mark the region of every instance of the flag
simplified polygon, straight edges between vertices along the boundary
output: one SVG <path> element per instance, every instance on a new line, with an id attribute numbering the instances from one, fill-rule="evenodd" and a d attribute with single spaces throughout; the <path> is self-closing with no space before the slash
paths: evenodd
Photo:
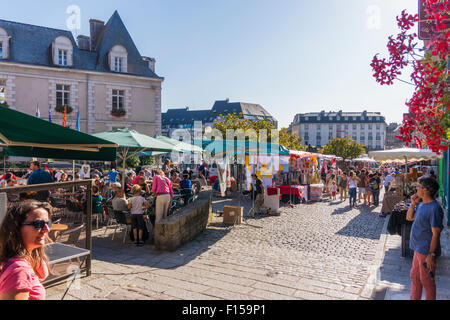
<path id="1" fill-rule="evenodd" d="M 79 110 L 77 110 L 77 114 L 76 129 L 78 131 L 80 131 L 79 115 Z"/>
<path id="2" fill-rule="evenodd" d="M 64 107 L 64 113 L 62 126 L 65 127 L 66 125 L 66 107 Z"/>
<path id="3" fill-rule="evenodd" d="M 39 118 L 40 118 L 39 104 L 37 104 L 36 113 L 36 117 Z"/>
<path id="4" fill-rule="evenodd" d="M 49 106 L 49 122 L 52 123 L 51 108 L 51 106 Z"/>

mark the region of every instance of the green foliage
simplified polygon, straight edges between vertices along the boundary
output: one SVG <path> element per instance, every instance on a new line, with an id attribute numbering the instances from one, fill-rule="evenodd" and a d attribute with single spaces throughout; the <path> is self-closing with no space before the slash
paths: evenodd
<path id="1" fill-rule="evenodd" d="M 226 116 L 220 115 L 214 122 L 213 127 L 223 133 L 223 139 L 226 139 L 226 131 L 230 129 L 233 130 L 243 130 L 245 131 L 253 129 L 256 133 L 259 139 L 260 130 L 266 129 L 269 140 L 271 136 L 271 130 L 275 128 L 275 123 L 270 120 L 266 119 L 262 120 L 254 120 L 244 119 L 242 113 L 238 114 L 234 113 Z"/>
<path id="2" fill-rule="evenodd" d="M 307 146 L 303 145 L 302 144 L 302 138 L 295 134 L 292 134 L 288 133 L 287 128 L 282 128 L 279 132 L 279 143 L 290 150 L 305 151 L 307 150 Z"/>
<path id="3" fill-rule="evenodd" d="M 139 166 L 141 162 L 140 161 L 139 157 L 136 155 L 132 155 L 134 156 L 129 157 L 126 162 L 126 167 L 129 168 L 135 168 Z"/>
<path id="4" fill-rule="evenodd" d="M 143 165 L 154 165 L 155 163 L 155 158 L 151 156 L 141 156 L 140 158 L 139 156 L 140 162 L 140 164 Z"/>
<path id="5" fill-rule="evenodd" d="M 344 160 L 349 159 L 353 159 L 358 157 L 366 152 L 365 147 L 362 145 L 347 137 L 343 138 L 336 138 L 330 141 L 324 146 L 323 150 L 323 154 L 327 154 L 334 155 L 338 157 L 342 157 Z"/>

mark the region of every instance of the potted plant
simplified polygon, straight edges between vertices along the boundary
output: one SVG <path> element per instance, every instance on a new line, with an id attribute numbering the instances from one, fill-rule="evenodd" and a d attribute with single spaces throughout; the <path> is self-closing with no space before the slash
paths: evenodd
<path id="1" fill-rule="evenodd" d="M 111 115 L 115 117 L 123 117 L 127 114 L 126 113 L 125 109 L 114 109 L 111 111 Z"/>
<path id="2" fill-rule="evenodd" d="M 72 113 L 73 109 L 73 108 L 67 105 L 63 106 L 57 106 L 55 109 L 56 112 L 60 113 L 64 113 L 64 109 L 66 109 L 66 114 L 68 114 Z"/>

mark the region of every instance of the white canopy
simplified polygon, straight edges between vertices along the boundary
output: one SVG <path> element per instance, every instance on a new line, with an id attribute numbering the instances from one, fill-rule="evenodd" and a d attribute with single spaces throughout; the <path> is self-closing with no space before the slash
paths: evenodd
<path id="1" fill-rule="evenodd" d="M 389 162 L 398 162 L 407 160 L 408 161 L 423 161 L 439 159 L 440 158 L 437 154 L 432 151 L 428 149 L 403 148 L 402 148 L 398 149 L 378 151 L 369 152 L 369 157 L 373 157 L 376 161 Z"/>
<path id="2" fill-rule="evenodd" d="M 353 159 L 350 161 L 360 162 L 364 162 L 374 163 L 378 162 L 374 160 L 375 159 L 362 157 L 360 158 Z"/>

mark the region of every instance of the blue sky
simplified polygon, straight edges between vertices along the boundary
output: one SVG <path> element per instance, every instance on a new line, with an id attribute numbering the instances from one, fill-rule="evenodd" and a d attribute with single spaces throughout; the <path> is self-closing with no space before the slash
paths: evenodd
<path id="1" fill-rule="evenodd" d="M 67 30 L 66 20 L 70 17 L 66 12 L 68 5 L 78 5 L 81 10 L 81 28 L 76 34 L 89 35 L 89 18 L 106 21 L 117 9 L 142 55 L 155 57 L 157 61 L 156 70 L 159 75 L 165 77 L 162 94 L 162 111 L 172 108 L 210 109 L 214 101 L 228 98 L 234 102 L 260 103 L 279 121 L 281 127 L 287 127 L 297 113 L 324 111 L 380 111 L 386 118 L 387 122 L 401 122 L 402 114 L 408 111 L 404 103 L 413 93 L 413 87 L 399 82 L 391 87 L 379 86 L 373 78 L 369 62 L 376 53 L 386 53 L 387 36 L 398 33 L 395 18 L 405 8 L 411 13 L 417 13 L 417 0 L 326 0 L 316 1 L 294 0 L 172 0 L 120 1 L 116 0 L 24 1 L 2 1 L 1 19 L 9 20 Z M 401 77 L 408 80 L 407 73 Z"/>

